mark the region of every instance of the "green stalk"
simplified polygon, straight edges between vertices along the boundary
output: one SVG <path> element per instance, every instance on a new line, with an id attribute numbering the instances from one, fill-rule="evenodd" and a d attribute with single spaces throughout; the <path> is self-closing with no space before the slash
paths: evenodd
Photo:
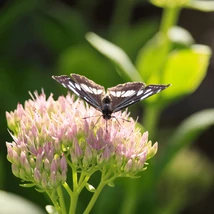
<path id="1" fill-rule="evenodd" d="M 95 203 L 101 192 L 106 184 L 106 183 L 101 181 L 93 195 L 90 201 L 83 214 L 89 214 L 91 211 Z"/>
<path id="2" fill-rule="evenodd" d="M 66 182 L 65 183 L 64 181 L 63 186 L 69 195 L 72 195 L 73 192 L 72 191 Z"/>
<path id="3" fill-rule="evenodd" d="M 72 167 L 73 188 L 72 194 L 70 194 L 70 205 L 69 214 L 75 214 L 78 200 L 79 194 L 77 191 L 78 187 L 78 177 L 77 172 L 75 167 Z"/>
<path id="4" fill-rule="evenodd" d="M 168 35 L 170 28 L 176 25 L 179 17 L 180 9 L 180 8 L 176 7 L 178 8 L 164 8 L 159 32 L 160 32 L 162 41 L 164 45 L 163 46 L 161 52 L 160 51 L 162 60 L 160 61 L 161 63 L 159 66 L 160 71 L 159 69 L 160 75 L 159 74 L 160 79 L 160 83 L 161 82 L 163 75 L 162 75 L 166 61 L 168 53 L 169 53 L 171 47 L 171 43 L 170 39 Z"/>
<path id="5" fill-rule="evenodd" d="M 136 195 L 139 190 L 138 186 L 135 182 L 131 181 L 127 186 L 123 202 L 123 206 L 122 204 L 120 212 L 122 214 L 126 214 L 135 213 L 136 205 L 137 201 L 135 200 L 137 200 L 135 196 L 136 196 Z"/>
<path id="6" fill-rule="evenodd" d="M 160 28 L 160 33 L 159 31 L 163 44 L 162 49 L 159 53 L 161 58 L 158 72 L 160 73 L 159 77 L 160 84 L 162 81 L 165 63 L 169 52 L 171 47 L 171 42 L 168 36 L 168 32 L 170 28 L 176 24 L 179 16 L 180 8 L 164 8 Z M 158 104 L 159 99 L 158 101 L 157 99 L 156 104 L 146 105 L 144 110 L 146 111 L 144 113 L 143 124 L 149 132 L 151 140 L 152 139 L 154 138 L 157 131 L 157 125 L 162 111 L 164 106 Z M 128 198 L 131 199 L 130 205 L 123 203 L 124 204 L 121 210 L 122 212 L 120 213 L 131 213 L 136 209 L 139 193 L 139 188 L 137 188 L 140 184 L 138 183 L 143 181 L 140 179 L 135 181 L 135 183 L 128 189 L 130 190 L 125 193 L 127 194 L 124 202 L 128 202 Z M 149 185 L 148 183 L 147 189 L 152 189 L 152 183 Z"/>
<path id="7" fill-rule="evenodd" d="M 164 33 L 166 37 L 168 33 L 168 31 L 172 26 L 176 25 L 177 22 L 179 17 L 180 8 L 179 7 L 175 7 L 169 8 L 171 7 L 168 7 L 164 8 L 161 22 L 160 27 L 160 32 Z"/>
<path id="8" fill-rule="evenodd" d="M 59 198 L 59 202 L 61 209 L 61 210 L 63 214 L 67 214 L 65 203 L 65 202 L 62 189 L 60 185 L 57 189 L 57 191 Z"/>
<path id="9" fill-rule="evenodd" d="M 90 201 L 83 214 L 89 214 L 91 211 L 101 192 L 105 186 L 106 185 L 110 182 L 114 180 L 117 176 L 116 175 L 112 177 L 111 178 L 112 172 L 111 170 L 106 171 L 104 170 L 103 174 L 102 172 L 101 180 L 92 197 Z"/>
<path id="10" fill-rule="evenodd" d="M 78 177 L 77 172 L 75 167 L 73 167 L 72 170 L 72 176 L 73 180 L 72 178 L 73 182 L 73 192 L 75 192 L 78 187 Z"/>
<path id="11" fill-rule="evenodd" d="M 46 192 L 51 200 L 55 208 L 59 214 L 62 214 L 61 210 L 61 206 L 60 208 L 59 204 L 56 199 L 53 195 L 51 191 L 46 191 Z"/>
<path id="12" fill-rule="evenodd" d="M 75 214 L 76 213 L 76 209 L 79 195 L 78 194 L 77 192 L 73 192 L 71 196 L 70 197 L 70 205 L 69 214 Z"/>
<path id="13" fill-rule="evenodd" d="M 169 53 L 171 46 L 171 42 L 168 36 L 169 29 L 176 24 L 179 16 L 180 8 L 164 8 L 160 28 L 160 33 L 163 44 L 162 49 L 159 53 L 162 60 L 159 66 L 159 74 L 160 72 L 159 78 L 159 82 L 161 83 L 164 81 L 162 81 L 165 63 L 166 63 L 168 53 Z M 145 107 L 145 111 L 143 124 L 149 132 L 151 137 L 154 138 L 157 130 L 157 125 L 163 108 L 159 105 L 158 104 L 154 104 L 152 105 L 146 105 Z M 158 98 L 156 102 L 158 103 Z M 161 98 L 161 95 L 158 96 Z"/>
<path id="14" fill-rule="evenodd" d="M 115 6 L 112 17 L 111 24 L 109 30 L 109 35 L 112 40 L 112 38 L 114 39 L 117 32 L 121 32 L 121 31 L 125 33 L 126 30 L 127 32 L 130 22 L 131 15 L 132 13 L 132 9 L 134 5 L 135 1 L 136 0 L 125 0 L 127 1 L 121 0 L 116 0 L 115 2 Z"/>
<path id="15" fill-rule="evenodd" d="M 155 137 L 157 130 L 158 123 L 162 109 L 160 106 L 161 105 L 146 105 L 144 111 L 144 119 L 143 117 L 144 122 L 143 123 L 145 127 L 145 129 L 149 131 L 149 138 L 153 140 Z"/>

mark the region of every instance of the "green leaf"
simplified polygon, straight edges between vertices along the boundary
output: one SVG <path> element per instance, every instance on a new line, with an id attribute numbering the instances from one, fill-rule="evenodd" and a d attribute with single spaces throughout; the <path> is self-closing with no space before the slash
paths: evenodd
<path id="1" fill-rule="evenodd" d="M 39 187 L 34 189 L 40 193 L 44 193 L 45 191 L 45 190 Z"/>
<path id="2" fill-rule="evenodd" d="M 174 43 L 180 44 L 185 46 L 189 46 L 193 44 L 194 40 L 191 34 L 185 29 L 181 27 L 177 26 L 174 26 L 170 28 L 168 32 L 168 35 L 171 42 Z"/>
<path id="3" fill-rule="evenodd" d="M 18 184 L 22 187 L 23 187 L 27 188 L 37 186 L 33 183 L 29 183 L 27 184 Z"/>
<path id="4" fill-rule="evenodd" d="M 188 5 L 190 0 L 150 0 L 151 3 L 158 7 L 167 8 L 181 8 L 187 5 Z"/>
<path id="5" fill-rule="evenodd" d="M 88 45 L 89 46 L 83 45 L 77 45 L 68 48 L 64 51 L 61 54 L 59 58 L 58 67 L 57 71 L 58 71 L 62 74 L 78 73 L 88 77 L 90 79 L 92 79 L 96 82 L 103 85 L 108 87 L 111 85 L 117 84 L 117 74 L 115 74 L 114 70 L 112 67 L 103 56 L 101 56 L 98 52 Z M 108 83 L 106 83 L 106 79 L 108 79 Z M 103 75 L 96 75 L 98 74 L 102 73 L 101 74 Z M 108 77 L 111 76 L 111 78 Z M 110 85 L 105 85 L 108 84 Z"/>
<path id="6" fill-rule="evenodd" d="M 152 76 L 157 76 L 160 71 L 160 65 L 161 65 L 163 61 L 162 52 L 163 47 L 164 49 L 164 44 L 160 35 L 161 34 L 156 34 L 153 38 L 149 40 L 139 52 L 139 53 L 136 60 L 136 67 L 143 79 L 147 84 L 149 79 Z M 157 83 L 160 81 L 157 78 L 155 81 L 159 81 Z"/>
<path id="7" fill-rule="evenodd" d="M 141 81 L 141 77 L 132 63 L 127 55 L 121 48 L 106 40 L 91 32 L 86 34 L 86 38 L 92 46 L 112 61 L 116 66 L 119 70 L 120 74 L 126 79 L 128 79 L 134 81 Z"/>
<path id="8" fill-rule="evenodd" d="M 163 78 L 160 77 L 162 67 L 165 61 L 165 59 L 163 55 L 163 50 L 165 47 L 165 43 L 160 33 L 157 33 L 154 37 L 147 42 L 140 50 L 136 60 L 136 67 L 139 72 L 146 83 L 165 83 L 159 81 Z M 169 29 L 168 34 L 169 39 L 172 45 L 177 46 L 187 47 L 191 45 L 194 41 L 194 40 L 190 33 L 186 30 L 182 28 L 177 26 L 173 26 L 173 27 Z"/>
<path id="9" fill-rule="evenodd" d="M 93 194 L 96 190 L 93 186 L 87 183 L 86 186 L 86 187 L 89 192 L 93 192 Z"/>
<path id="10" fill-rule="evenodd" d="M 189 8 L 194 9 L 206 12 L 210 12 L 214 11 L 214 2 L 212 1 L 201 0 L 199 1 L 194 0 L 189 2 L 191 3 L 185 7 Z"/>
<path id="11" fill-rule="evenodd" d="M 110 181 L 108 184 L 109 187 L 115 187 L 115 185 L 113 181 Z"/>
<path id="12" fill-rule="evenodd" d="M 179 127 L 176 130 L 168 142 L 168 146 L 165 151 L 166 151 L 164 154 L 157 167 L 161 172 L 163 169 L 181 149 L 189 145 L 201 134 L 207 129 L 211 126 L 214 125 L 214 109 L 207 109 L 196 113 L 192 115 L 183 121 Z"/>
<path id="13" fill-rule="evenodd" d="M 135 58 L 138 51 L 142 46 L 144 44 L 157 32 L 159 27 L 158 24 L 158 20 L 156 19 L 142 19 L 144 20 L 140 20 L 137 22 L 132 24 L 125 33 L 121 31 L 117 32 L 118 33 L 114 35 L 113 41 L 122 48 L 127 53 L 128 53 L 131 58 Z M 131 42 L 130 43 L 130 38 L 132 38 Z"/>
<path id="14" fill-rule="evenodd" d="M 54 52 L 58 54 L 58 52 L 62 51 L 68 47 L 80 42 L 84 42 L 84 35 L 86 31 L 86 27 L 83 21 L 76 11 L 70 8 L 59 2 L 48 10 L 41 11 L 40 15 L 33 18 L 35 23 L 34 27 L 39 36 L 48 47 Z"/>
<path id="15" fill-rule="evenodd" d="M 31 201 L 19 196 L 8 192 L 0 191 L 0 213 L 3 214 L 16 213 L 16 214 L 20 213 L 27 214 L 27 213 L 32 214 L 45 214 L 45 211 L 44 211 L 39 207 L 33 203 Z"/>
<path id="16" fill-rule="evenodd" d="M 46 211 L 50 214 L 58 214 L 58 213 L 55 207 L 51 205 L 46 205 L 45 210 L 46 208 Z"/>
<path id="17" fill-rule="evenodd" d="M 8 2 L 6 6 L 2 8 L 0 16 L 0 35 L 6 31 L 8 29 L 12 27 L 10 26 L 16 25 L 17 21 L 21 20 L 19 19 L 26 15 L 32 15 L 32 13 L 43 5 L 44 1 L 38 0 L 30 0 L 32 1 L 25 0 L 21 0 L 19 1 L 14 1 Z"/>
<path id="18" fill-rule="evenodd" d="M 164 71 L 163 72 L 164 76 L 162 78 L 163 82 L 172 84 L 171 88 L 164 94 L 165 98 L 170 99 L 180 97 L 191 93 L 196 90 L 203 80 L 206 74 L 207 68 L 209 64 L 209 60 L 211 55 L 211 51 L 209 47 L 204 45 L 194 45 L 189 49 L 175 51 L 169 54 Z"/>

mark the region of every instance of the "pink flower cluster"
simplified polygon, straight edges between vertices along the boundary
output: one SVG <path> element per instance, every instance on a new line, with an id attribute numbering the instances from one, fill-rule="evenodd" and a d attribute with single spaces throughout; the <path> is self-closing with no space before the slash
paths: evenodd
<path id="1" fill-rule="evenodd" d="M 82 100 L 76 100 L 69 93 L 66 97 L 61 96 L 56 100 L 54 100 L 52 94 L 47 98 L 44 92 L 39 95 L 36 91 L 31 99 L 25 102 L 24 106 L 18 104 L 17 109 L 11 113 L 6 112 L 6 116 L 9 129 L 12 133 L 13 142 L 7 142 L 8 159 L 12 164 L 12 170 L 15 176 L 19 177 L 24 180 L 31 182 L 44 188 L 50 188 L 57 187 L 61 183 L 66 181 L 68 167 L 74 167 L 79 171 L 83 170 L 88 172 L 91 171 L 110 169 L 115 176 L 133 176 L 138 172 L 144 170 L 145 161 L 154 156 L 157 150 L 157 142 L 153 146 L 148 139 L 148 132 L 141 134 L 140 130 L 136 127 L 135 121 L 131 118 L 129 118 L 126 112 L 113 114 L 116 117 L 107 121 L 102 118 L 98 119 L 101 113 L 85 104 Z M 106 131 L 106 121 L 108 126 Z M 129 120 L 130 122 L 124 121 Z"/>

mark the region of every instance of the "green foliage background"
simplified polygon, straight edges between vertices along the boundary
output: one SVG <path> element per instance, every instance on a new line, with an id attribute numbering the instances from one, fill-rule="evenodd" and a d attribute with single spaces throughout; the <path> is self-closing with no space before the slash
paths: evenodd
<path id="1" fill-rule="evenodd" d="M 51 79 L 52 75 L 76 73 L 84 75 L 98 83 L 107 87 L 129 81 L 143 81 L 147 84 L 172 83 L 171 87 L 157 96 L 152 97 L 138 105 L 130 108 L 134 117 L 140 115 L 139 123 L 149 131 L 151 140 L 159 142 L 158 157 L 152 160 L 148 169 L 140 178 L 135 180 L 127 179 L 118 180 L 114 188 L 105 188 L 92 213 L 158 213 L 201 213 L 200 209 L 207 211 L 202 213 L 213 213 L 209 206 L 209 195 L 213 189 L 213 162 L 203 153 L 190 144 L 197 141 L 199 136 L 214 124 L 214 99 L 208 94 L 214 92 L 208 91 L 198 97 L 194 104 L 200 103 L 200 109 L 194 108 L 183 115 L 181 103 L 187 106 L 191 96 L 200 89 L 200 85 L 206 76 L 212 50 L 208 46 L 196 44 L 191 34 L 185 29 L 177 26 L 184 8 L 188 8 L 186 12 L 198 9 L 200 17 L 214 10 L 213 2 L 206 1 L 185 1 L 155 0 L 150 3 L 146 1 L 100 1 L 96 0 L 85 1 L 16 0 L 4 2 L 0 9 L 0 85 L 1 117 L 0 184 L 1 190 L 14 193 L 24 197 L 44 208 L 45 205 L 50 203 L 46 197 L 31 188 L 23 188 L 19 186 L 20 181 L 12 175 L 9 163 L 6 159 L 6 149 L 5 142 L 11 140 L 6 128 L 5 111 L 10 111 L 15 109 L 18 102 L 22 103 L 29 98 L 28 91 L 41 91 L 42 87 L 47 94 L 53 92 L 55 97 L 68 93 Z M 80 214 L 92 194 L 85 191 L 82 196 L 79 208 Z M 194 205 L 204 200 L 208 198 L 207 203 L 194 209 Z M 211 138 L 202 143 L 210 145 L 214 140 L 213 134 Z M 200 110 L 196 114 L 195 109 Z"/>

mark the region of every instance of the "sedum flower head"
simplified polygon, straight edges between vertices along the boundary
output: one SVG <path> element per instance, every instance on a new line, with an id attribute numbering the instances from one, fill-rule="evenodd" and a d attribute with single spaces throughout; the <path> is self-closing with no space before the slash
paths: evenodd
<path id="1" fill-rule="evenodd" d="M 47 189 L 55 188 L 64 182 L 66 182 L 68 169 L 91 174 L 96 171 L 107 172 L 110 177 L 133 176 L 137 173 L 144 170 L 146 160 L 154 156 L 157 150 L 157 142 L 153 145 L 148 139 L 148 132 L 141 133 L 132 118 L 128 118 L 127 112 L 119 112 L 114 115 L 117 119 L 113 118 L 107 121 L 107 127 L 108 131 L 106 131 L 106 121 L 102 118 L 98 119 L 99 112 L 93 108 L 88 106 L 81 100 L 76 100 L 69 93 L 66 97 L 61 96 L 56 100 L 54 100 L 52 94 L 47 98 L 44 92 L 39 95 L 36 91 L 31 99 L 26 101 L 24 105 L 18 104 L 16 110 L 12 112 L 6 112 L 7 122 L 14 142 L 6 142 L 8 153 L 7 158 L 12 164 L 12 170 L 14 175 L 24 180 L 32 183 L 42 188 Z M 129 119 L 130 122 L 124 121 Z"/>

